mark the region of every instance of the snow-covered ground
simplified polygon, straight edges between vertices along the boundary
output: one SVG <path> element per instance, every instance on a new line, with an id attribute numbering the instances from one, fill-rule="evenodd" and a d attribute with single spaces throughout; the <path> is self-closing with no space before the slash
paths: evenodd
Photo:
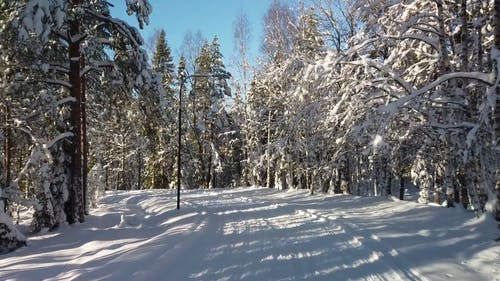
<path id="1" fill-rule="evenodd" d="M 362 198 L 350 196 L 316 195 L 311 197 L 304 191 L 281 191 L 251 188 L 243 189 L 186 191 L 182 195 L 181 210 L 175 210 L 175 193 L 170 191 L 109 192 L 85 223 L 30 238 L 27 247 L 0 257 L 0 280 L 196 280 L 426 280 L 431 281 L 448 280 L 500 280 L 500 243 L 494 241 L 500 234 L 494 223 L 487 215 L 477 220 L 472 214 L 460 209 L 449 209 L 380 198 Z"/>

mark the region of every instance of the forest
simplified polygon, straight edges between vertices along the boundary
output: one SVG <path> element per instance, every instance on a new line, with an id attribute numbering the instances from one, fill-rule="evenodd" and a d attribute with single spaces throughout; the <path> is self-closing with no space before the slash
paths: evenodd
<path id="1" fill-rule="evenodd" d="M 500 220 L 500 0 L 311 0 L 292 6 L 286 1 L 272 0 L 262 22 L 264 35 L 258 62 L 249 61 L 248 44 L 251 32 L 244 12 L 234 20 L 234 40 L 237 58 L 230 72 L 217 37 L 206 39 L 198 33 L 187 34 L 180 58 L 175 59 L 164 30 L 158 32 L 150 49 L 136 28 L 111 14 L 111 2 L 104 0 L 0 0 L 0 227 L 0 253 L 26 245 L 25 235 L 17 228 L 21 213 L 30 215 L 30 231 L 53 230 L 67 224 L 84 223 L 89 213 L 106 190 L 172 189 L 181 186 L 183 190 L 255 186 L 279 189 L 305 189 L 307 194 L 330 193 L 363 196 L 395 196 L 404 201 L 407 187 L 419 188 L 418 202 L 466 209 L 479 215 L 486 212 Z M 147 25 L 154 8 L 147 0 L 126 0 L 127 13 L 136 17 L 140 27 Z"/>

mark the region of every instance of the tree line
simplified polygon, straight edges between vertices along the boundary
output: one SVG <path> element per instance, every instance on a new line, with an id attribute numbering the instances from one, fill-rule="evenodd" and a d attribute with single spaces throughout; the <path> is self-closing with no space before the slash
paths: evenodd
<path id="1" fill-rule="evenodd" d="M 390 195 L 395 192 L 403 200 L 406 187 L 411 184 L 419 188 L 419 201 L 423 203 L 434 202 L 450 206 L 459 205 L 477 212 L 492 211 L 498 219 L 500 178 L 498 145 L 500 108 L 498 101 L 498 77 L 500 33 L 500 5 L 498 1 L 439 0 L 361 1 L 317 0 L 294 11 L 285 2 L 275 1 L 268 10 L 264 22 L 265 37 L 262 49 L 265 61 L 253 76 L 248 94 L 242 131 L 245 138 L 246 157 L 243 177 L 248 184 L 280 188 L 306 188 L 312 193 L 317 191 L 365 195 Z"/>

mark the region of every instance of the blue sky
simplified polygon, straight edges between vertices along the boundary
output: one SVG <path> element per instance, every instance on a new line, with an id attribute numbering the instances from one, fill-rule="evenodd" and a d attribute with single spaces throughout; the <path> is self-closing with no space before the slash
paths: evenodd
<path id="1" fill-rule="evenodd" d="M 150 24 L 140 31 L 143 37 L 146 41 L 153 36 L 155 30 L 162 28 L 166 31 L 168 44 L 173 51 L 176 60 L 178 59 L 179 49 L 185 35 L 189 31 L 195 32 L 200 30 L 205 38 L 210 40 L 216 35 L 218 36 L 226 65 L 229 65 L 229 59 L 233 57 L 234 44 L 233 43 L 233 22 L 238 15 L 242 12 L 246 13 L 251 25 L 252 37 L 250 47 L 251 55 L 255 56 L 258 55 L 260 43 L 262 39 L 262 25 L 263 17 L 272 0 L 158 0 L 149 0 L 153 8 L 153 13 L 150 18 Z M 125 0 L 115 0 L 110 2 L 115 6 L 111 11 L 113 16 L 123 19 L 135 26 L 137 26 L 136 18 L 126 15 Z"/>

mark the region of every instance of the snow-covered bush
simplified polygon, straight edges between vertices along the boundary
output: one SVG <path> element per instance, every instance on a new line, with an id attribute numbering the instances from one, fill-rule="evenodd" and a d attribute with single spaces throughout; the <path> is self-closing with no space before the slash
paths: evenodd
<path id="1" fill-rule="evenodd" d="M 26 237 L 18 230 L 16 228 L 12 222 L 11 218 L 6 215 L 4 211 L 4 204 L 3 200 L 0 200 L 0 254 L 12 251 L 22 246 L 26 245 Z M 0 187 L 0 198 L 3 198 L 3 188 Z"/>

